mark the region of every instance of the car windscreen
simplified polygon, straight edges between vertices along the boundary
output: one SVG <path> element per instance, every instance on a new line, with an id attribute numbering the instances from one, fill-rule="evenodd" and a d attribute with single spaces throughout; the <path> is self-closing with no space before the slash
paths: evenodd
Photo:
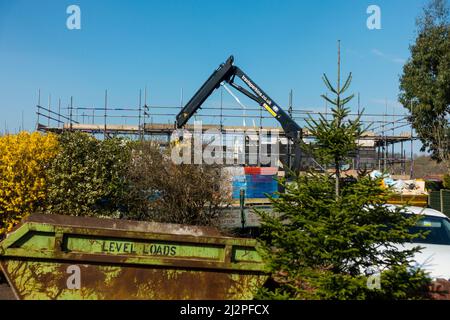
<path id="1" fill-rule="evenodd" d="M 439 217 L 428 216 L 424 216 L 419 220 L 415 226 L 409 229 L 410 234 L 422 232 L 427 232 L 425 238 L 419 237 L 413 240 L 412 242 L 417 243 L 429 244 L 446 245 L 450 245 L 450 223 L 448 219 Z"/>

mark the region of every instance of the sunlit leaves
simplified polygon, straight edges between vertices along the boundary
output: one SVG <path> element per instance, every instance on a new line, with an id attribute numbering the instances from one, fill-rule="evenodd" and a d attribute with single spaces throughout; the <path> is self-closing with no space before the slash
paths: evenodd
<path id="1" fill-rule="evenodd" d="M 47 192 L 47 181 L 46 170 L 58 151 L 58 144 L 57 137 L 52 134 L 46 134 L 22 132 L 14 135 L 6 135 L 0 137 L 0 234 L 7 232 L 25 216 L 35 211 L 41 203 L 45 200 Z"/>
<path id="2" fill-rule="evenodd" d="M 449 8 L 445 1 L 439 0 L 433 0 L 424 10 L 424 14 L 418 20 L 419 33 L 414 44 L 410 47 L 411 57 L 404 66 L 400 81 L 400 91 L 399 100 L 410 113 L 409 119 L 423 145 L 422 151 L 429 151 L 435 160 L 446 162 L 448 168 L 450 168 L 450 127 L 449 123 L 450 107 L 450 25 Z"/>
<path id="3" fill-rule="evenodd" d="M 48 171 L 49 189 L 47 200 L 44 210 L 49 213 L 81 216 L 109 216 L 116 217 L 120 215 L 121 203 L 125 191 L 125 174 L 130 155 L 130 150 L 128 141 L 117 138 L 113 138 L 105 140 L 99 140 L 88 134 L 77 132 L 66 132 L 59 136 L 60 146 L 60 151 L 51 163 Z"/>

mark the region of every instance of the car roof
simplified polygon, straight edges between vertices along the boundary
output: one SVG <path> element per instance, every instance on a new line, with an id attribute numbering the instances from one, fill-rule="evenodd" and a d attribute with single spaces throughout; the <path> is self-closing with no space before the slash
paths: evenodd
<path id="1" fill-rule="evenodd" d="M 405 209 L 407 213 L 410 213 L 418 215 L 420 214 L 430 216 L 445 218 L 447 218 L 447 216 L 441 212 L 434 209 L 428 208 L 419 207 L 415 206 L 406 206 Z M 388 206 L 393 208 L 397 207 L 401 207 L 402 206 L 390 205 Z"/>

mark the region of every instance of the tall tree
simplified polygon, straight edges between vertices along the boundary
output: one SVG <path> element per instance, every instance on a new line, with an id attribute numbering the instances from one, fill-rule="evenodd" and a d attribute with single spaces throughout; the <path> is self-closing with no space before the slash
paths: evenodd
<path id="1" fill-rule="evenodd" d="M 416 21 L 418 34 L 414 44 L 410 46 L 411 57 L 403 67 L 403 73 L 400 78 L 400 91 L 399 100 L 410 113 L 409 119 L 423 145 L 421 151 L 427 151 L 431 153 L 433 159 L 444 162 L 450 171 L 450 129 L 449 125 L 450 105 L 450 33 L 449 8 L 447 0 L 432 0 L 424 9 L 422 14 Z"/>
<path id="2" fill-rule="evenodd" d="M 340 43 L 338 43 L 338 61 L 337 86 L 333 87 L 325 73 L 322 78 L 327 88 L 335 95 L 334 99 L 328 97 L 328 95 L 322 95 L 323 98 L 334 106 L 331 110 L 333 119 L 329 120 L 321 113 L 318 120 L 314 119 L 310 115 L 306 121 L 308 131 L 315 137 L 315 141 L 308 150 L 313 153 L 316 159 L 326 165 L 332 164 L 334 168 L 335 182 L 335 194 L 337 198 L 340 192 L 341 166 L 357 148 L 357 141 L 363 132 L 361 128 L 360 116 L 353 120 L 349 120 L 350 109 L 345 106 L 353 99 L 354 94 L 344 98 L 343 95 L 350 86 L 352 78 L 351 72 L 342 87 L 340 81 Z"/>
<path id="3" fill-rule="evenodd" d="M 340 87 L 340 70 L 338 70 L 338 84 L 335 89 L 324 75 L 324 80 L 329 90 L 336 95 L 335 99 L 324 98 L 334 105 L 332 118 L 329 122 L 322 114 L 317 121 L 309 118 L 309 128 L 316 140 L 311 149 L 324 161 L 333 164 L 335 169 L 335 179 L 327 173 L 310 173 L 299 175 L 292 181 L 280 180 L 286 191 L 278 194 L 278 198 L 270 197 L 274 212 L 257 211 L 261 218 L 262 232 L 260 239 L 261 252 L 272 275 L 272 284 L 261 290 L 258 298 L 305 299 L 406 299 L 422 297 L 429 280 L 420 269 L 411 270 L 408 263 L 418 248 L 402 250 L 400 244 L 410 241 L 419 235 L 409 233 L 409 228 L 415 224 L 420 216 L 410 217 L 402 214 L 402 208 L 388 207 L 386 203 L 391 194 L 390 190 L 383 187 L 380 180 L 364 176 L 352 183 L 339 184 L 340 166 L 351 158 L 352 151 L 356 149 L 356 141 L 363 131 L 359 118 L 353 121 L 349 119 L 349 109 L 343 106 L 353 97 L 342 98 L 342 94 L 350 87 L 351 75 L 347 78 L 344 85 Z M 379 286 L 371 287 L 372 279 L 378 279 Z"/>

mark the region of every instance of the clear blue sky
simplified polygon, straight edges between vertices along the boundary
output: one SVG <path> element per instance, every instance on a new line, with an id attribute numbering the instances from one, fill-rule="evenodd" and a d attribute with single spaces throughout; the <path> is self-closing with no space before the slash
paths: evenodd
<path id="1" fill-rule="evenodd" d="M 368 112 L 384 113 L 386 99 L 391 113 L 394 107 L 400 114 L 405 111 L 397 104 L 398 80 L 404 62 L 409 56 L 409 46 L 415 38 L 415 20 L 426 0 L 327 0 L 317 1 L 227 0 L 223 1 L 205 0 L 127 1 L 80 0 L 38 1 L 0 0 L 0 131 L 4 131 L 6 125 L 11 132 L 19 128 L 23 110 L 25 128 L 33 131 L 36 121 L 35 108 L 39 88 L 44 102 L 51 93 L 53 109 L 59 97 L 66 106 L 70 95 L 74 96 L 77 105 L 102 107 L 104 90 L 108 89 L 110 106 L 136 106 L 139 89 L 148 86 L 150 105 L 180 105 L 180 88 L 185 94 L 185 101 L 192 95 L 215 68 L 231 54 L 235 56 L 236 64 L 246 71 L 273 99 L 283 106 L 287 106 L 289 89 L 294 89 L 294 107 L 298 109 L 323 110 L 324 103 L 320 95 L 326 92 L 320 74 L 327 73 L 332 79 L 336 79 L 336 40 L 342 40 L 342 67 L 344 74 L 352 70 L 354 77 L 351 92 L 360 92 L 362 104 Z M 67 30 L 66 25 L 66 9 L 71 3 L 81 7 L 81 30 Z M 382 30 L 370 30 L 366 27 L 367 7 L 375 3 L 381 8 Z M 216 93 L 207 101 L 211 104 L 217 103 L 221 96 Z M 227 103 L 234 104 L 233 98 L 227 96 Z M 351 105 L 356 111 L 356 99 Z"/>

